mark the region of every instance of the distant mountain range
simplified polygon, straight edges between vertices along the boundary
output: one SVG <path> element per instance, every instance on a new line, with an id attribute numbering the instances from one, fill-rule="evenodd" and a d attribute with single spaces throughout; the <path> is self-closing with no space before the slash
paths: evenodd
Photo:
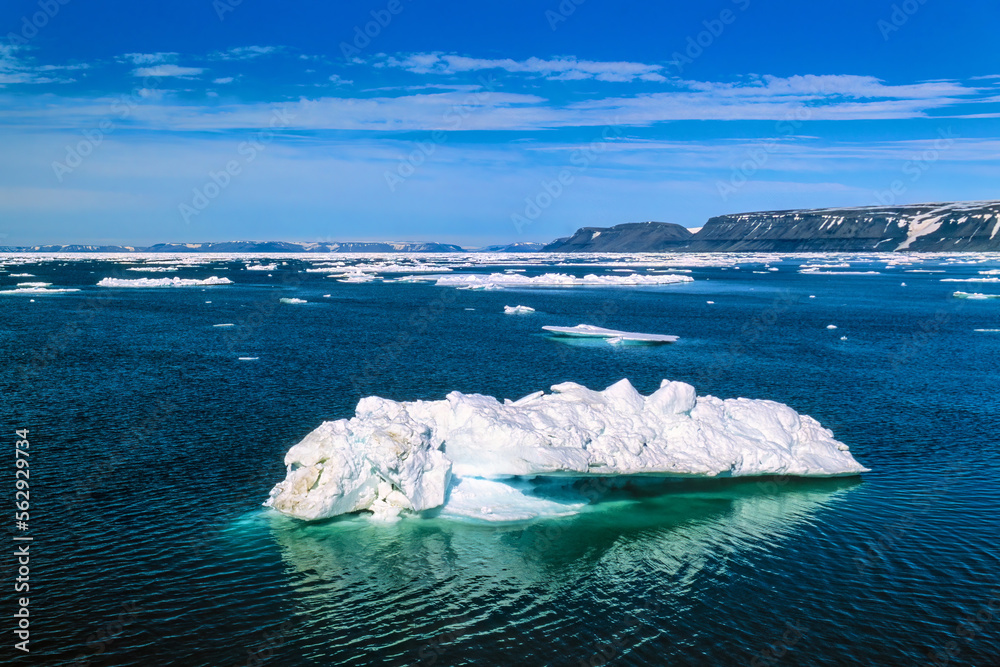
<path id="1" fill-rule="evenodd" d="M 467 250 L 453 244 L 431 243 L 385 243 L 337 242 L 304 243 L 245 241 L 215 243 L 159 244 L 147 247 L 76 245 L 55 245 L 24 247 L 0 247 L 0 252 L 207 253 L 365 253 L 546 252 L 814 252 L 916 251 L 923 252 L 1000 251 L 1000 201 L 989 201 L 823 209 L 805 209 L 734 214 L 714 217 L 695 233 L 681 225 L 659 222 L 625 223 L 606 228 L 584 227 L 571 236 L 558 239 L 546 245 L 524 242 Z"/>

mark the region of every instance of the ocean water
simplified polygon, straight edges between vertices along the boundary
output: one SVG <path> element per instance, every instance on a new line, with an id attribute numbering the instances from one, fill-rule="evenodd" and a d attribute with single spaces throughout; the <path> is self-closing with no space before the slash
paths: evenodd
<path id="1" fill-rule="evenodd" d="M 82 289 L 68 294 L 0 296 L 4 317 L 0 340 L 3 439 L 11 460 L 6 478 L 12 505 L 15 428 L 30 429 L 31 515 L 31 543 L 31 655 L 22 662 L 85 665 L 1000 665 L 1000 333 L 976 329 L 1000 329 L 1000 300 L 953 299 L 954 290 L 1000 293 L 997 284 L 940 282 L 1000 267 L 1000 256 L 974 261 L 944 257 L 892 268 L 876 258 L 852 262 L 851 271 L 879 271 L 871 275 L 801 274 L 802 258 L 771 259 L 772 273 L 758 262 L 691 267 L 694 283 L 653 288 L 579 288 L 473 291 L 416 283 L 346 284 L 303 270 L 311 264 L 291 258 L 271 272 L 244 271 L 244 260 L 219 260 L 169 273 L 124 272 L 125 263 L 63 259 L 5 266 L 0 290 L 29 280 Z M 773 399 L 820 420 L 872 471 L 858 478 L 677 481 L 614 493 L 581 515 L 509 525 L 413 518 L 380 525 L 357 516 L 306 524 L 261 508 L 270 488 L 284 477 L 283 453 L 324 420 L 349 417 L 360 397 L 376 394 L 397 400 L 439 399 L 452 390 L 516 398 L 567 380 L 602 389 L 623 377 L 648 394 L 665 378 L 692 383 L 700 395 Z M 540 326 L 583 324 L 681 336 L 677 344 L 651 347 L 559 343 L 541 334 Z M 209 288 L 123 289 L 94 287 L 100 278 L 229 276 L 236 284 Z M 14 660 L 14 595 L 7 593 L 4 660 Z M 503 316 L 503 306 L 522 304 L 539 311 L 527 316 Z M 15 564 L 8 548 L 4 559 L 11 586 Z M 557 267 L 576 274 L 611 268 Z M 526 275 L 553 269 L 530 264 Z"/>

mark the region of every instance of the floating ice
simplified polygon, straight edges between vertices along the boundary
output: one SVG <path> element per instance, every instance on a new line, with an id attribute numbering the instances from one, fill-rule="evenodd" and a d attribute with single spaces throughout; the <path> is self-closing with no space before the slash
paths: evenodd
<path id="1" fill-rule="evenodd" d="M 246 270 L 251 271 L 272 271 L 277 270 L 277 266 L 276 262 L 271 264 L 246 265 Z"/>
<path id="2" fill-rule="evenodd" d="M 530 307 L 521 305 L 515 306 L 504 306 L 504 314 L 530 314 L 535 312 L 535 309 Z"/>
<path id="3" fill-rule="evenodd" d="M 309 302 L 303 299 L 295 298 L 281 298 L 279 301 L 284 304 L 304 304 Z"/>
<path id="4" fill-rule="evenodd" d="M 974 277 L 970 278 L 947 278 L 939 280 L 942 282 L 959 282 L 982 283 L 1000 283 L 1000 277 L 991 277 L 981 278 Z"/>
<path id="5" fill-rule="evenodd" d="M 1000 298 L 1000 294 L 971 293 L 960 291 L 953 292 L 954 297 L 965 299 L 980 300 Z"/>
<path id="6" fill-rule="evenodd" d="M 176 277 L 155 279 L 151 278 L 125 279 L 105 278 L 98 282 L 96 286 L 109 287 L 138 288 L 185 287 L 223 285 L 232 284 L 231 280 L 227 278 L 212 277 L 204 279 L 181 279 Z"/>
<path id="7" fill-rule="evenodd" d="M 561 336 L 574 337 L 589 337 L 604 338 L 611 342 L 619 343 L 625 341 L 653 343 L 669 343 L 676 342 L 679 338 L 678 336 L 668 335 L 637 333 L 614 330 L 583 324 L 572 327 L 550 326 L 542 326 L 543 329 Z"/>
<path id="8" fill-rule="evenodd" d="M 78 292 L 81 290 L 74 288 L 68 288 L 32 287 L 19 287 L 15 289 L 0 291 L 0 295 L 39 295 L 65 293 Z"/>
<path id="9" fill-rule="evenodd" d="M 168 266 L 164 267 L 156 266 L 145 266 L 143 267 L 137 267 L 127 268 L 126 271 L 145 272 L 174 272 L 179 269 L 176 267 Z"/>
<path id="10" fill-rule="evenodd" d="M 223 323 L 219 324 L 211 325 L 214 327 L 231 327 L 236 326 L 232 323 Z"/>
<path id="11" fill-rule="evenodd" d="M 39 288 L 50 287 L 53 283 L 43 282 L 25 282 L 21 283 L 17 283 L 16 286 L 18 288 Z"/>
<path id="12" fill-rule="evenodd" d="M 826 327 L 829 330 L 833 330 L 839 328 L 835 325 L 831 324 Z"/>
<path id="13" fill-rule="evenodd" d="M 549 273 L 533 276 L 503 273 L 493 273 L 488 275 L 480 274 L 460 274 L 438 277 L 435 284 L 439 286 L 450 286 L 469 289 L 484 289 L 514 287 L 562 287 L 585 286 L 590 287 L 613 286 L 651 286 L 690 282 L 694 279 L 685 275 L 663 274 L 650 275 L 640 274 L 618 275 L 603 275 L 589 274 L 582 277 L 571 276 L 567 274 Z"/>
<path id="14" fill-rule="evenodd" d="M 255 361 L 259 359 L 258 357 L 238 357 L 239 362 L 240 361 Z"/>
<path id="15" fill-rule="evenodd" d="M 287 477 L 273 488 L 265 504 L 293 517 L 314 520 L 367 509 L 385 518 L 403 511 L 422 511 L 444 506 L 442 512 L 493 514 L 495 518 L 508 518 L 508 502 L 520 513 L 526 502 L 523 495 L 480 480 L 508 480 L 513 477 L 558 477 L 567 479 L 595 476 L 639 475 L 656 477 L 785 475 L 808 476 L 856 475 L 866 471 L 851 455 L 848 448 L 815 420 L 775 401 L 697 397 L 692 385 L 664 380 L 651 396 L 640 395 L 625 379 L 599 392 L 571 382 L 554 385 L 551 394 L 537 392 L 515 401 L 451 392 L 444 400 L 399 402 L 373 396 L 360 400 L 353 418 L 323 423 L 285 454 Z"/>

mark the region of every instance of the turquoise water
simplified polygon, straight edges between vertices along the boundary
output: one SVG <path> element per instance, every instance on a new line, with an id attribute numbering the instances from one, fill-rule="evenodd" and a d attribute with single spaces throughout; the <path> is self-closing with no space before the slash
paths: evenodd
<path id="1" fill-rule="evenodd" d="M 691 284 L 655 288 L 464 291 L 424 284 L 344 284 L 299 270 L 308 266 L 294 259 L 270 273 L 241 271 L 242 262 L 218 262 L 169 274 L 138 274 L 108 262 L 47 262 L 7 268 L 35 278 L 0 277 L 0 290 L 30 280 L 83 290 L 61 295 L 2 297 L 6 322 L 0 333 L 4 430 L 13 450 L 14 428 L 31 429 L 32 655 L 49 664 L 138 665 L 418 665 L 909 664 L 994 665 L 1000 658 L 999 334 L 975 329 L 1000 329 L 1000 301 L 955 300 L 952 291 L 1000 292 L 995 284 L 939 282 L 1000 266 L 1000 259 L 972 266 L 930 261 L 919 267 L 948 273 L 908 273 L 880 262 L 859 265 L 880 275 L 808 275 L 795 272 L 801 260 L 788 259 L 766 274 L 761 266 L 693 267 Z M 283 453 L 324 420 L 348 417 L 360 397 L 376 394 L 397 400 L 439 399 L 452 390 L 515 398 L 566 380 L 601 389 L 625 376 L 647 394 L 664 378 L 692 383 L 700 394 L 779 400 L 827 425 L 872 472 L 849 480 L 699 480 L 615 491 L 577 516 L 498 526 L 423 518 L 378 525 L 353 516 L 309 525 L 273 514 L 259 506 L 283 474 Z M 677 344 L 655 347 L 562 344 L 541 334 L 540 326 L 581 324 L 681 336 Z M 93 287 L 101 277 L 228 275 L 236 285 L 207 288 L 124 290 Z M 534 316 L 504 316 L 503 305 L 534 306 Z M 280 305 L 282 296 L 307 299 L 303 305 Z"/>

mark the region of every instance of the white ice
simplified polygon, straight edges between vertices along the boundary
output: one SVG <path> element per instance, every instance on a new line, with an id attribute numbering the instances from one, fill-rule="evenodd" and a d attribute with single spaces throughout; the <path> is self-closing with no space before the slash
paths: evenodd
<path id="1" fill-rule="evenodd" d="M 542 326 L 544 330 L 563 336 L 574 337 L 592 337 L 609 339 L 609 341 L 620 342 L 624 341 L 673 343 L 677 341 L 680 337 L 671 335 L 649 334 L 614 330 L 583 324 L 572 327 L 550 326 Z"/>
<path id="2" fill-rule="evenodd" d="M 471 480 L 492 480 L 516 486 L 509 478 L 642 475 L 656 477 L 785 475 L 808 476 L 855 475 L 867 471 L 819 422 L 780 403 L 762 400 L 697 397 L 692 385 L 664 380 L 659 389 L 649 396 L 640 395 L 627 380 L 622 380 L 599 392 L 571 382 L 554 385 L 551 394 L 537 392 L 513 402 L 482 395 L 451 392 L 444 400 L 399 402 L 372 396 L 359 401 L 354 418 L 324 422 L 285 454 L 286 478 L 273 488 L 265 504 L 293 517 L 314 520 L 365 510 L 387 518 L 400 512 L 450 508 L 454 493 L 456 514 L 491 514 L 494 518 L 523 512 L 525 495 Z"/>
<path id="3" fill-rule="evenodd" d="M 295 298 L 280 298 L 280 303 L 287 304 L 304 304 L 309 302 L 303 299 Z"/>
<path id="4" fill-rule="evenodd" d="M 435 285 L 474 289 L 534 287 L 562 287 L 585 286 L 590 287 L 613 286 L 650 286 L 692 282 L 691 276 L 668 274 L 647 275 L 643 274 L 616 275 L 603 275 L 589 274 L 582 277 L 571 276 L 567 274 L 547 273 L 536 276 L 502 273 L 493 273 L 488 275 L 480 274 L 460 274 L 438 277 Z"/>
<path id="5" fill-rule="evenodd" d="M 1000 294 L 971 293 L 960 291 L 953 292 L 953 297 L 959 298 L 976 300 L 995 299 L 1000 298 Z"/>
<path id="6" fill-rule="evenodd" d="M 530 307 L 521 305 L 515 306 L 504 306 L 504 314 L 530 314 L 535 312 L 535 309 Z"/>
<path id="7" fill-rule="evenodd" d="M 185 287 L 206 286 L 233 284 L 231 280 L 227 278 L 211 277 L 204 279 L 159 278 L 155 279 L 151 278 L 125 279 L 105 278 L 98 282 L 96 286 L 109 287 L 138 288 Z"/>
<path id="8" fill-rule="evenodd" d="M 268 264 L 247 265 L 245 270 L 252 271 L 273 271 L 277 270 L 277 263 L 272 263 Z"/>

